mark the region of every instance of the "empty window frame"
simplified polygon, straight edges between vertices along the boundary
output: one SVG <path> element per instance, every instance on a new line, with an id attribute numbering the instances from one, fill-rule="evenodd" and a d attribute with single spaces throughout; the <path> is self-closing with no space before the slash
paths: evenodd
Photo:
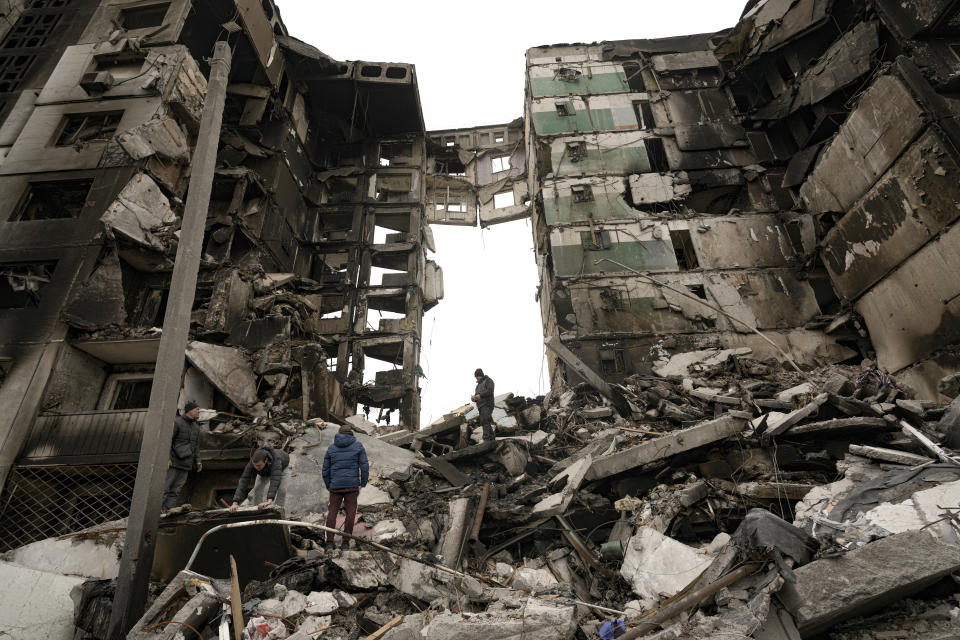
<path id="1" fill-rule="evenodd" d="M 623 68 L 630 90 L 636 92 L 646 92 L 647 90 L 643 79 L 642 68 L 639 62 L 633 61 L 623 62 Z"/>
<path id="2" fill-rule="evenodd" d="M 17 309 L 34 308 L 39 305 L 43 288 L 50 282 L 57 263 L 53 261 L 27 263 L 0 263 L 0 309 Z"/>
<path id="3" fill-rule="evenodd" d="M 106 112 L 70 114 L 65 115 L 54 137 L 54 146 L 69 146 L 96 141 L 106 141 L 112 138 L 117 129 L 123 114 L 122 110 Z"/>
<path id="4" fill-rule="evenodd" d="M 127 410 L 148 408 L 152 386 L 152 376 L 146 375 L 116 380 L 112 386 L 112 396 L 108 405 L 110 410 Z"/>
<path id="5" fill-rule="evenodd" d="M 500 156 L 492 159 L 492 172 L 497 173 L 507 171 L 509 171 L 511 167 L 510 162 L 510 156 Z"/>
<path id="6" fill-rule="evenodd" d="M 663 140 L 659 138 L 644 138 L 644 145 L 648 161 L 651 171 L 660 173 L 669 171 L 669 165 L 664 147 Z"/>
<path id="7" fill-rule="evenodd" d="M 584 231 L 580 232 L 581 244 L 584 251 L 596 251 L 608 249 L 612 246 L 612 234 L 610 231 L 596 230 Z"/>
<path id="8" fill-rule="evenodd" d="M 17 207 L 9 219 L 10 222 L 78 218 L 85 204 L 93 182 L 93 178 L 81 180 L 70 180 L 35 182 L 29 184 Z"/>
<path id="9" fill-rule="evenodd" d="M 637 120 L 638 128 L 643 129 L 651 129 L 656 127 L 653 115 L 650 100 L 643 99 L 645 100 L 636 100 L 632 102 L 635 114 Z"/>
<path id="10" fill-rule="evenodd" d="M 615 343 L 602 343 L 598 352 L 601 368 L 601 373 L 604 375 L 625 373 L 625 365 L 624 350 L 621 343 L 617 342 Z"/>
<path id="11" fill-rule="evenodd" d="M 167 2 L 141 6 L 136 6 L 125 8 L 120 11 L 119 20 L 120 24 L 127 30 L 141 29 L 161 26 L 171 3 Z"/>
<path id="12" fill-rule="evenodd" d="M 387 166 L 401 164 L 408 164 L 414 154 L 412 142 L 390 142 L 380 144 L 380 166 Z"/>
<path id="13" fill-rule="evenodd" d="M 699 264 L 692 240 L 690 231 L 686 229 L 681 229 L 677 230 L 670 230 L 670 236 L 679 270 L 686 270 L 698 268 Z"/>
<path id="14" fill-rule="evenodd" d="M 574 203 L 579 203 L 592 202 L 594 198 L 591 185 L 587 184 L 580 184 L 571 186 L 572 199 Z"/>
<path id="15" fill-rule="evenodd" d="M 570 142 L 566 143 L 566 154 L 570 162 L 576 163 L 587 157 L 587 146 L 585 141 L 579 141 L 577 142 Z"/>
<path id="16" fill-rule="evenodd" d="M 554 73 L 554 79 L 563 82 L 577 82 L 582 76 L 582 71 L 568 67 L 558 67 Z"/>
<path id="17" fill-rule="evenodd" d="M 494 195 L 494 209 L 500 209 L 516 205 L 513 191 L 506 191 Z"/>
<path id="18" fill-rule="evenodd" d="M 571 117 L 576 115 L 576 111 L 572 101 L 564 101 L 560 102 L 556 102 L 555 105 L 556 112 L 558 116 L 565 117 Z"/>
<path id="19" fill-rule="evenodd" d="M 496 144 L 501 144 L 506 142 L 506 134 L 503 132 L 495 132 L 493 135 L 495 145 Z"/>
<path id="20" fill-rule="evenodd" d="M 629 295 L 625 289 L 604 288 L 599 291 L 600 305 L 601 309 L 605 311 L 627 311 L 629 308 Z"/>

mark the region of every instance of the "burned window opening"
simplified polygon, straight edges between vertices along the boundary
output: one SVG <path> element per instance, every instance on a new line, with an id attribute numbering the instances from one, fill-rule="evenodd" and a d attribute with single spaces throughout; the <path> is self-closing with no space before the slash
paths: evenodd
<path id="1" fill-rule="evenodd" d="M 670 170 L 663 142 L 661 138 L 645 138 L 644 145 L 648 162 L 652 172 L 662 173 Z"/>
<path id="2" fill-rule="evenodd" d="M 86 203 L 87 197 L 93 183 L 93 178 L 81 180 L 49 181 L 29 183 L 21 200 L 14 212 L 8 220 L 12 222 L 78 218 Z"/>
<path id="3" fill-rule="evenodd" d="M 590 231 L 580 231 L 581 243 L 582 248 L 586 251 L 596 251 L 608 249 L 612 246 L 612 235 L 610 231 L 600 230 L 594 230 Z"/>
<path id="4" fill-rule="evenodd" d="M 555 108 L 558 116 L 565 117 L 571 117 L 577 115 L 572 101 L 565 101 L 563 102 L 555 102 Z"/>
<path id="5" fill-rule="evenodd" d="M 795 74 L 789 64 L 783 56 L 774 56 L 774 62 L 777 72 L 782 80 L 789 85 L 789 84 L 793 82 L 795 78 Z"/>
<path id="6" fill-rule="evenodd" d="M 409 142 L 392 142 L 390 143 L 382 143 L 380 146 L 380 166 L 389 166 L 392 164 L 407 164 L 401 160 L 408 160 L 413 157 L 414 153 L 413 144 Z"/>
<path id="7" fill-rule="evenodd" d="M 706 300 L 707 298 L 705 286 L 701 284 L 697 285 L 685 285 L 688 291 L 697 297 Z"/>
<path id="8" fill-rule="evenodd" d="M 57 261 L 44 261 L 46 262 L 0 264 L 0 309 L 19 309 L 34 308 L 38 306 L 41 299 L 41 291 L 49 283 L 56 268 Z"/>
<path id="9" fill-rule="evenodd" d="M 149 408 L 149 403 L 152 386 L 152 376 L 150 377 L 126 379 L 117 381 L 113 390 L 113 395 L 110 405 L 110 410 L 125 410 Z"/>
<path id="10" fill-rule="evenodd" d="M 581 184 L 571 186 L 572 198 L 574 203 L 585 203 L 594 201 L 594 198 L 591 185 L 587 184 Z"/>
<path id="11" fill-rule="evenodd" d="M 136 6 L 123 9 L 120 11 L 119 20 L 120 25 L 127 30 L 134 30 L 161 26 L 170 6 L 169 2 L 145 6 Z"/>
<path id="12" fill-rule="evenodd" d="M 492 159 L 491 164 L 492 172 L 497 173 L 511 170 L 510 160 L 510 156 L 500 156 Z"/>
<path id="13" fill-rule="evenodd" d="M 392 67 L 388 67 L 385 73 L 385 77 L 392 79 L 404 79 L 407 75 L 407 69 L 403 67 L 393 66 Z"/>
<path id="14" fill-rule="evenodd" d="M 65 115 L 54 138 L 54 146 L 70 146 L 97 141 L 106 141 L 112 138 L 117 129 L 123 114 L 122 110 L 109 112 L 70 114 Z"/>
<path id="15" fill-rule="evenodd" d="M 624 350 L 620 342 L 614 343 L 602 343 L 598 351 L 602 375 L 625 373 L 625 365 Z"/>
<path id="16" fill-rule="evenodd" d="M 497 144 L 501 144 L 505 142 L 505 134 L 501 133 L 498 133 L 494 134 L 494 143 Z"/>
<path id="17" fill-rule="evenodd" d="M 566 144 L 566 150 L 569 161 L 575 163 L 587 157 L 587 146 L 585 141 L 580 141 L 578 142 L 570 142 Z"/>
<path id="18" fill-rule="evenodd" d="M 600 289 L 601 309 L 605 311 L 627 311 L 629 307 L 629 297 L 626 291 L 622 289 L 608 289 Z"/>
<path id="19" fill-rule="evenodd" d="M 554 79 L 564 82 L 576 82 L 583 76 L 582 72 L 576 69 L 565 67 L 560 67 L 554 71 Z"/>
<path id="20" fill-rule="evenodd" d="M 655 128 L 655 124 L 651 104 L 649 100 L 637 100 L 632 102 L 637 121 L 638 127 L 641 129 L 648 129 Z"/>
<path id="21" fill-rule="evenodd" d="M 670 230 L 670 237 L 672 242 L 677 263 L 680 270 L 688 270 L 698 268 L 699 264 L 692 240 L 690 231 L 686 229 L 681 229 L 677 230 Z"/>
<path id="22" fill-rule="evenodd" d="M 628 62 L 623 62 L 623 68 L 630 90 L 636 92 L 646 92 L 647 90 L 643 77 L 641 65 L 637 62 Z"/>

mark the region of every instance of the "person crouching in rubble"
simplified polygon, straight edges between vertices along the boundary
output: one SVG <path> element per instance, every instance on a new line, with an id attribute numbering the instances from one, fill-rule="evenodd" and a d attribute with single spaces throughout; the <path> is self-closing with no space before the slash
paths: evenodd
<path id="1" fill-rule="evenodd" d="M 174 420 L 174 432 L 172 437 L 163 497 L 161 509 L 161 513 L 165 513 L 176 506 L 179 493 L 186 482 L 188 474 L 193 468 L 199 473 L 202 468 L 199 445 L 200 427 L 196 420 L 199 416 L 200 410 L 198 405 L 192 401 L 185 404 L 183 412 Z"/>
<path id="2" fill-rule="evenodd" d="M 326 524 L 327 529 L 334 529 L 338 513 L 342 503 L 345 511 L 345 518 L 343 532 L 348 535 L 352 535 L 355 522 L 360 489 L 366 486 L 369 476 L 368 460 L 364 447 L 355 437 L 349 425 L 343 425 L 334 437 L 334 443 L 327 448 L 322 467 L 322 477 L 329 494 L 329 503 Z M 334 533 L 329 530 L 326 534 L 326 550 L 334 549 Z M 342 536 L 341 548 L 345 550 L 349 549 L 349 537 Z"/>
<path id="3" fill-rule="evenodd" d="M 479 414 L 479 422 L 482 428 L 482 435 L 483 441 L 491 441 L 495 439 L 492 421 L 492 414 L 494 406 L 494 382 L 490 377 L 485 375 L 482 369 L 477 368 L 474 374 L 477 384 L 474 395 L 470 399 L 476 403 Z"/>
<path id="4" fill-rule="evenodd" d="M 283 506 L 285 499 L 287 480 L 290 474 L 288 467 L 290 455 L 280 449 L 264 446 L 254 451 L 241 476 L 229 510 L 236 511 L 239 506 L 247 498 L 252 478 L 256 475 L 251 502 L 257 504 L 258 508 L 262 509 L 274 504 Z"/>

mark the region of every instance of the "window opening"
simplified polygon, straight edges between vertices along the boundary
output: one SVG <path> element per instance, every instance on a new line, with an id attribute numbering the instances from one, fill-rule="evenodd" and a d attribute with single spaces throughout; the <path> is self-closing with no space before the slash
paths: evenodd
<path id="1" fill-rule="evenodd" d="M 565 67 L 556 68 L 554 75 L 554 79 L 564 82 L 576 82 L 581 78 L 582 72 L 576 69 Z"/>
<path id="2" fill-rule="evenodd" d="M 28 221 L 73 218 L 78 218 L 84 206 L 93 182 L 93 178 L 81 180 L 36 182 L 28 184 L 26 191 L 16 209 L 10 218 L 10 221 Z"/>
<path id="3" fill-rule="evenodd" d="M 585 184 L 573 185 L 571 188 L 574 203 L 592 202 L 594 199 L 591 185 Z"/>
<path id="4" fill-rule="evenodd" d="M 638 126 L 641 129 L 648 129 L 656 127 L 654 120 L 650 100 L 637 100 L 632 102 L 637 120 Z"/>
<path id="5" fill-rule="evenodd" d="M 500 157 L 496 157 L 492 159 L 492 172 L 497 173 L 510 170 L 511 167 L 510 162 L 510 156 L 502 156 Z"/>
<path id="6" fill-rule="evenodd" d="M 707 298 L 705 289 L 705 285 L 686 285 L 686 288 L 693 294 L 699 298 L 706 300 Z"/>
<path id="7" fill-rule="evenodd" d="M 602 374 L 617 374 L 625 372 L 624 350 L 619 342 L 615 343 L 602 343 L 599 349 L 599 356 Z"/>
<path id="8" fill-rule="evenodd" d="M 513 191 L 499 193 L 494 195 L 494 208 L 499 209 L 514 206 L 515 202 Z"/>
<path id="9" fill-rule="evenodd" d="M 643 78 L 642 69 L 639 63 L 635 62 L 624 62 L 623 67 L 627 82 L 631 90 L 637 92 L 646 92 L 647 90 Z"/>
<path id="10" fill-rule="evenodd" d="M 664 172 L 669 171 L 669 166 L 662 139 L 658 138 L 647 138 L 643 140 L 648 161 L 652 172 Z"/>
<path id="11" fill-rule="evenodd" d="M 0 309 L 20 309 L 37 307 L 41 297 L 40 292 L 50 281 L 56 266 L 56 261 L 0 264 Z"/>
<path id="12" fill-rule="evenodd" d="M 152 384 L 152 378 L 120 380 L 116 383 L 112 401 L 110 406 L 112 410 L 126 410 L 148 408 Z"/>
<path id="13" fill-rule="evenodd" d="M 584 231 L 580 232 L 582 248 L 586 251 L 593 251 L 604 250 L 610 248 L 612 244 L 612 236 L 610 231 L 596 230 Z"/>
<path id="14" fill-rule="evenodd" d="M 116 131 L 122 116 L 122 111 L 72 114 L 65 115 L 55 138 L 55 146 L 70 146 L 95 141 L 105 141 L 110 139 Z"/>
<path id="15" fill-rule="evenodd" d="M 677 263 L 680 270 L 686 270 L 698 268 L 699 264 L 692 240 L 690 231 L 686 229 L 670 230 L 670 237 L 673 245 Z"/>
<path id="16" fill-rule="evenodd" d="M 575 163 L 580 161 L 587 156 L 587 149 L 586 142 L 582 141 L 578 142 L 570 142 L 566 144 L 566 150 L 569 161 Z"/>
<path id="17" fill-rule="evenodd" d="M 120 22 L 124 29 L 131 30 L 149 28 L 162 25 L 170 5 L 170 3 L 162 3 L 141 7 L 138 6 L 122 9 L 120 13 Z"/>
<path id="18" fill-rule="evenodd" d="M 566 101 L 564 102 L 556 102 L 555 107 L 557 114 L 562 117 L 569 117 L 575 115 L 575 110 L 572 101 Z"/>

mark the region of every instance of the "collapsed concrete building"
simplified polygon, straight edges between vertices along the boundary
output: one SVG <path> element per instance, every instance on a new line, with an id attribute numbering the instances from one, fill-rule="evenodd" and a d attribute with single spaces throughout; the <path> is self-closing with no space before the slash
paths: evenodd
<path id="1" fill-rule="evenodd" d="M 241 519 L 297 517 L 301 526 L 257 528 L 270 552 L 251 554 L 240 535 L 190 565 L 185 556 L 205 527 L 238 521 L 220 511 L 178 514 L 163 523 L 152 578 L 165 587 L 129 637 L 176 636 L 169 619 L 225 633 L 223 573 L 229 549 L 239 550 L 243 606 L 259 620 L 282 615 L 329 637 L 429 638 L 607 637 L 600 624 L 614 613 L 634 635 L 758 638 L 934 637 L 956 621 L 958 458 L 960 435 L 960 397 L 959 312 L 960 129 L 957 124 L 960 12 L 953 1 L 752 0 L 731 30 L 670 38 L 540 46 L 527 50 L 524 116 L 512 123 L 426 132 L 412 64 L 338 61 L 290 36 L 271 2 L 36 0 L 7 3 L 0 115 L 0 408 L 0 546 L 3 575 L 61 591 L 83 586 L 76 605 L 77 638 L 103 637 L 124 523 L 131 501 L 157 355 L 174 264 L 215 41 L 225 37 L 233 52 L 194 303 L 175 323 L 191 332 L 179 394 L 206 407 L 205 472 L 192 479 L 180 501 L 206 511 L 228 496 L 252 445 L 269 443 L 292 451 L 295 478 L 286 512 L 246 512 Z M 496 444 L 479 443 L 475 409 L 463 406 L 419 432 L 418 365 L 423 314 L 444 296 L 429 225 L 484 226 L 530 220 L 552 391 L 545 399 L 498 398 Z M 375 464 L 374 485 L 361 494 L 362 526 L 356 551 L 324 553 L 316 529 L 326 502 L 316 458 L 344 421 L 362 432 Z M 59 576 L 44 555 L 68 554 L 77 552 Z M 892 602 L 895 620 L 868 617 Z M 286 636 L 280 624 L 256 638 Z M 389 365 L 370 376 L 369 358 Z M 904 565 L 884 566 L 899 551 Z"/>
<path id="2" fill-rule="evenodd" d="M 352 415 L 360 404 L 412 429 L 419 425 L 418 364 L 422 315 L 442 297 L 442 271 L 428 256 L 434 245 L 424 215 L 426 145 L 414 67 L 404 63 L 339 62 L 289 36 L 272 3 L 108 2 L 73 0 L 7 2 L 1 42 L 4 53 L 2 168 L 0 172 L 0 363 L 3 369 L 0 479 L 9 510 L 32 514 L 27 522 L 5 527 L 0 546 L 8 548 L 81 522 L 91 507 L 100 519 L 122 516 L 128 506 L 168 296 L 192 152 L 205 99 L 208 57 L 218 30 L 225 32 L 234 51 L 193 310 L 175 320 L 191 327 L 180 405 L 188 398 L 225 415 L 256 419 L 280 410 L 301 418 Z M 193 501 L 213 504 L 217 487 L 207 487 Z M 243 463 L 243 453 L 221 456 L 227 469 Z M 370 358 L 385 363 L 375 375 L 364 373 Z M 80 497 L 72 487 L 101 487 Z M 52 497 L 71 494 L 65 505 Z"/>

